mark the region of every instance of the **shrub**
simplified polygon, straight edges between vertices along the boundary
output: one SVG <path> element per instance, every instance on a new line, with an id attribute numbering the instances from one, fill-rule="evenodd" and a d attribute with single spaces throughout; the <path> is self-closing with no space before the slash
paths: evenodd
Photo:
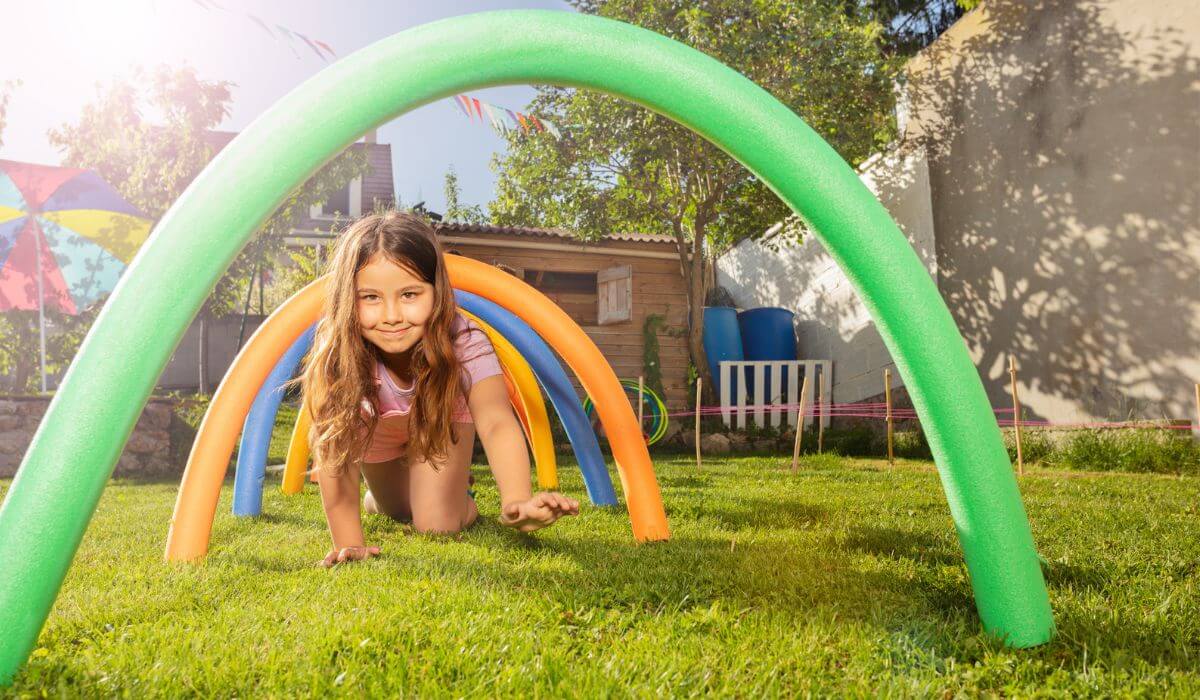
<path id="1" fill-rule="evenodd" d="M 1022 459 L 1027 464 L 1045 462 L 1055 450 L 1055 442 L 1045 430 L 1037 430 L 1023 429 L 1021 433 L 1022 443 Z M 1011 462 L 1016 465 L 1017 457 L 1015 431 L 1011 429 L 1004 429 L 1003 434 L 1004 442 Z"/>
<path id="2" fill-rule="evenodd" d="M 212 400 L 212 394 L 191 394 L 185 395 L 172 392 L 167 395 L 178 399 L 175 408 L 175 414 L 188 425 L 197 430 Z"/>
<path id="3" fill-rule="evenodd" d="M 1200 448 L 1185 431 L 1135 429 L 1131 430 L 1084 430 L 1074 433 L 1045 461 L 1056 468 L 1098 471 L 1119 471 L 1182 474 L 1200 474 Z"/>
<path id="4" fill-rule="evenodd" d="M 824 434 L 824 446 L 826 450 L 844 456 L 878 456 L 886 453 L 886 442 L 870 428 L 865 423 L 848 428 L 826 430 Z"/>
<path id="5" fill-rule="evenodd" d="M 913 431 L 898 431 L 894 433 L 893 446 L 895 456 L 912 459 L 932 459 L 932 452 L 924 432 L 919 426 Z M 886 455 L 886 436 L 883 448 Z"/>

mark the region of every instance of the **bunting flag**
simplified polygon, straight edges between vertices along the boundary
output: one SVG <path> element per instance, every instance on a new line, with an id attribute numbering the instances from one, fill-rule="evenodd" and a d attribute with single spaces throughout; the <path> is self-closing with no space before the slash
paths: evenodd
<path id="1" fill-rule="evenodd" d="M 238 9 L 227 8 L 215 0 L 192 0 L 195 4 L 208 11 L 216 10 L 241 16 L 253 23 L 274 40 L 283 40 L 297 57 L 301 55 L 296 49 L 297 42 L 301 43 L 309 48 L 324 62 L 337 58 L 337 54 L 328 43 L 308 36 L 279 24 L 269 23 L 260 16 Z"/>
<path id="2" fill-rule="evenodd" d="M 455 98 L 455 103 L 463 114 L 465 116 L 469 119 L 471 118 L 470 107 L 465 96 L 461 95 L 457 95 Z"/>
<path id="3" fill-rule="evenodd" d="M 470 96 L 461 94 L 455 96 L 453 102 L 460 112 L 470 120 L 489 124 L 496 133 L 502 136 L 519 129 L 523 134 L 547 133 L 560 140 L 562 136 L 556 125 L 546 119 L 500 107 Z"/>

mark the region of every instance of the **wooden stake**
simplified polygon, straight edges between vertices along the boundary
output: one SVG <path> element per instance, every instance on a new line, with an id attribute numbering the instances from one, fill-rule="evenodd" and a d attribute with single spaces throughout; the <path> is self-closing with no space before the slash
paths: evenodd
<path id="1" fill-rule="evenodd" d="M 800 404 L 795 429 L 795 435 L 793 457 L 791 469 L 792 473 L 798 472 L 798 460 L 801 444 L 802 432 L 806 407 L 806 400 L 810 377 L 806 374 L 801 387 Z"/>
<path id="2" fill-rule="evenodd" d="M 695 411 L 695 444 L 696 464 L 698 471 L 701 467 L 700 419 L 700 415 L 702 388 L 702 378 L 697 376 L 696 388 Z"/>
<path id="3" fill-rule="evenodd" d="M 818 430 L 818 454 L 823 453 L 823 426 L 824 418 L 823 411 L 824 403 L 823 399 L 824 387 L 824 371 L 818 375 L 818 394 L 816 407 L 819 411 L 817 420 Z"/>
<path id="4" fill-rule="evenodd" d="M 1010 355 L 1009 362 L 1010 383 L 1013 405 L 1013 422 L 1015 433 L 1015 439 L 1017 458 L 1017 465 L 1018 475 L 1023 475 L 1023 458 L 1021 428 L 1021 408 L 1017 386 L 1017 370 L 1015 362 L 1015 357 Z"/>
<path id="5" fill-rule="evenodd" d="M 893 441 L 894 433 L 892 409 L 891 396 L 891 378 L 890 369 L 885 368 L 884 373 L 886 410 L 887 434 L 887 449 L 889 465 L 894 465 L 894 450 Z"/>
<path id="6" fill-rule="evenodd" d="M 643 405 L 644 397 L 644 375 L 639 375 L 638 382 L 638 401 L 637 408 L 639 428 L 643 435 L 645 434 L 644 425 L 644 409 Z"/>
<path id="7" fill-rule="evenodd" d="M 1197 420 L 1195 427 L 1194 437 L 1198 440 L 1200 440 L 1200 383 L 1196 383 L 1195 388 L 1195 397 Z"/>

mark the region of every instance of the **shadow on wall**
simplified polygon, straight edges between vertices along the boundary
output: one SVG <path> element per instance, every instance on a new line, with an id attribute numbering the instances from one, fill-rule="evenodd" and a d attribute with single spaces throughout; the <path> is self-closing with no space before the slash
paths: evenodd
<path id="1" fill-rule="evenodd" d="M 1189 416 L 1193 383 L 1200 379 L 1200 163 L 1200 106 L 1197 11 L 1186 2 L 1030 2 L 1026 0 L 992 0 L 964 19 L 910 64 L 911 119 L 907 141 L 928 151 L 941 289 L 997 406 L 1007 400 L 1007 355 L 1016 354 L 1030 418 L 1148 418 Z"/>
<path id="2" fill-rule="evenodd" d="M 797 349 L 803 358 L 833 360 L 833 401 L 840 403 L 858 402 L 883 391 L 882 369 L 894 366 L 869 314 L 842 271 L 815 236 L 796 245 L 791 237 L 774 236 L 755 241 L 744 241 L 718 262 L 722 285 L 727 285 L 741 306 L 782 305 L 796 312 Z M 869 160 L 860 170 L 860 178 L 889 210 L 935 281 L 937 276 L 927 170 L 923 151 L 887 154 Z M 900 374 L 893 370 L 893 386 L 901 386 Z"/>

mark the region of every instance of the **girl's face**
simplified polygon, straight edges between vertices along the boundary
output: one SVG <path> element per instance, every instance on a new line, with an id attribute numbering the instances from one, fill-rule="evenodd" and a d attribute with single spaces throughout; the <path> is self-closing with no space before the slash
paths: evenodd
<path id="1" fill-rule="evenodd" d="M 409 351 L 423 336 L 434 305 L 434 287 L 417 276 L 411 271 L 394 263 L 377 252 L 356 275 L 357 312 L 362 336 L 386 354 L 399 354 Z"/>

